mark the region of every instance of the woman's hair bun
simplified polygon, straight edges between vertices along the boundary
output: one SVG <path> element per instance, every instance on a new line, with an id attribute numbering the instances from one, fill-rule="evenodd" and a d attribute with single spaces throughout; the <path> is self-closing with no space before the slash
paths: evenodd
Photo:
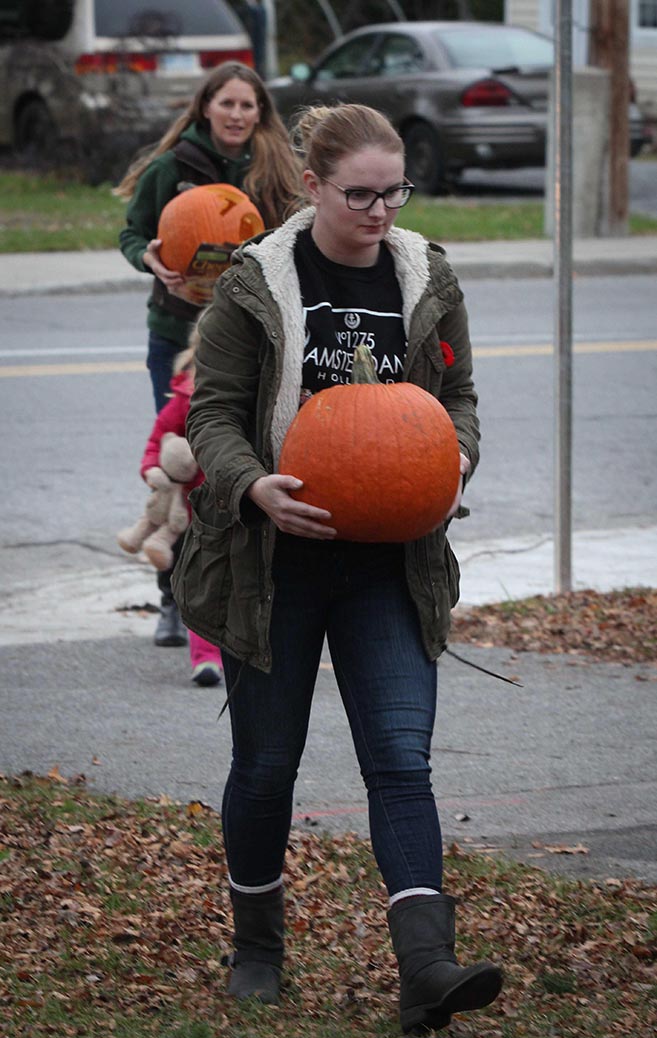
<path id="1" fill-rule="evenodd" d="M 299 110 L 290 132 L 290 136 L 294 149 L 300 156 L 304 157 L 308 154 L 313 135 L 317 127 L 333 112 L 334 108 L 324 105 L 308 106 Z"/>

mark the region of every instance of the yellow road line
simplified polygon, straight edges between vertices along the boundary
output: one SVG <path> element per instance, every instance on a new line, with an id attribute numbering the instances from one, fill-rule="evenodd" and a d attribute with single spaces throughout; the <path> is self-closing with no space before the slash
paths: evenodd
<path id="1" fill-rule="evenodd" d="M 118 361 L 116 362 L 96 362 L 0 366 L 0 377 L 32 377 L 49 376 L 102 374 L 111 373 L 146 372 L 145 361 Z"/>
<path id="2" fill-rule="evenodd" d="M 21 365 L 0 365 L 0 378 L 76 375 L 93 375 L 113 373 L 130 373 L 146 371 L 145 361 L 97 362 Z M 619 342 L 579 342 L 574 344 L 573 349 L 574 354 L 594 354 L 640 352 L 657 352 L 657 341 L 642 340 Z M 485 347 L 474 347 L 473 353 L 476 358 L 551 356 L 553 352 L 552 344 L 514 344 Z"/>
<path id="3" fill-rule="evenodd" d="M 657 350 L 657 341 L 639 341 L 615 342 L 581 342 L 573 344 L 573 353 L 578 354 L 584 354 L 630 352 L 648 352 Z M 523 356 L 550 356 L 553 352 L 553 344 L 545 344 L 523 345 L 515 345 L 488 347 L 473 347 L 473 355 L 477 358 L 485 358 Z"/>

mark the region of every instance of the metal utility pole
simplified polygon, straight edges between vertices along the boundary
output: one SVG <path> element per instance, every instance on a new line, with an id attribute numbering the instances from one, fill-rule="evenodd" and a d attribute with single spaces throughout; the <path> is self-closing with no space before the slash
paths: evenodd
<path id="1" fill-rule="evenodd" d="M 629 195 L 629 116 L 628 109 L 630 93 L 629 64 L 629 0 L 591 0 L 591 27 L 590 64 L 609 70 L 611 93 L 609 136 L 608 205 L 603 206 L 603 212 L 608 211 L 608 227 L 604 228 L 604 233 L 613 236 L 627 235 L 628 229 Z"/>
<path id="2" fill-rule="evenodd" d="M 265 32 L 266 36 L 265 49 L 266 78 L 272 78 L 278 75 L 279 70 L 278 65 L 277 28 L 276 9 L 275 0 L 262 0 L 262 5 L 265 12 Z"/>
<path id="3" fill-rule="evenodd" d="M 554 318 L 555 356 L 554 384 L 555 392 L 555 538 L 555 589 L 558 594 L 572 589 L 572 298 L 572 242 L 573 232 L 572 209 L 573 185 L 572 140 L 573 84 L 572 71 L 572 0 L 556 0 L 555 19 L 555 60 L 553 96 L 554 142 L 554 232 L 553 241 L 555 304 Z"/>

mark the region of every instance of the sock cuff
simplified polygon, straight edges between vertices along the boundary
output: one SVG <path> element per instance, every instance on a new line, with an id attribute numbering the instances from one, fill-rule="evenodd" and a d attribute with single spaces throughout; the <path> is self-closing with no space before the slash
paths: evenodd
<path id="1" fill-rule="evenodd" d="M 251 894 L 255 895 L 268 893 L 276 889 L 282 885 L 283 879 L 282 875 L 277 879 L 271 883 L 255 886 L 247 886 L 236 883 L 229 874 L 229 884 L 231 888 L 239 893 L 246 894 Z"/>
<path id="2" fill-rule="evenodd" d="M 417 887 L 413 888 L 408 888 L 396 893 L 389 898 L 389 908 L 398 901 L 405 898 L 417 896 L 433 895 L 441 893 L 441 891 L 434 888 L 422 887 Z"/>

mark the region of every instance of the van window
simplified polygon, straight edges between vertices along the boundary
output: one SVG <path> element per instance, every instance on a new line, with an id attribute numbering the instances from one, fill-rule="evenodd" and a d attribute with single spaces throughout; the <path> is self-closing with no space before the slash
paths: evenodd
<path id="1" fill-rule="evenodd" d="M 237 17 L 227 6 L 214 0 L 134 0 L 95 0 L 95 23 L 97 36 L 116 37 L 134 36 L 163 37 L 184 35 L 213 36 L 225 34 L 243 34 L 244 30 Z"/>
<path id="2" fill-rule="evenodd" d="M 0 0 L 0 37 L 4 39 L 18 38 L 31 36 L 43 40 L 56 41 L 66 35 L 72 23 L 74 0 Z"/>

